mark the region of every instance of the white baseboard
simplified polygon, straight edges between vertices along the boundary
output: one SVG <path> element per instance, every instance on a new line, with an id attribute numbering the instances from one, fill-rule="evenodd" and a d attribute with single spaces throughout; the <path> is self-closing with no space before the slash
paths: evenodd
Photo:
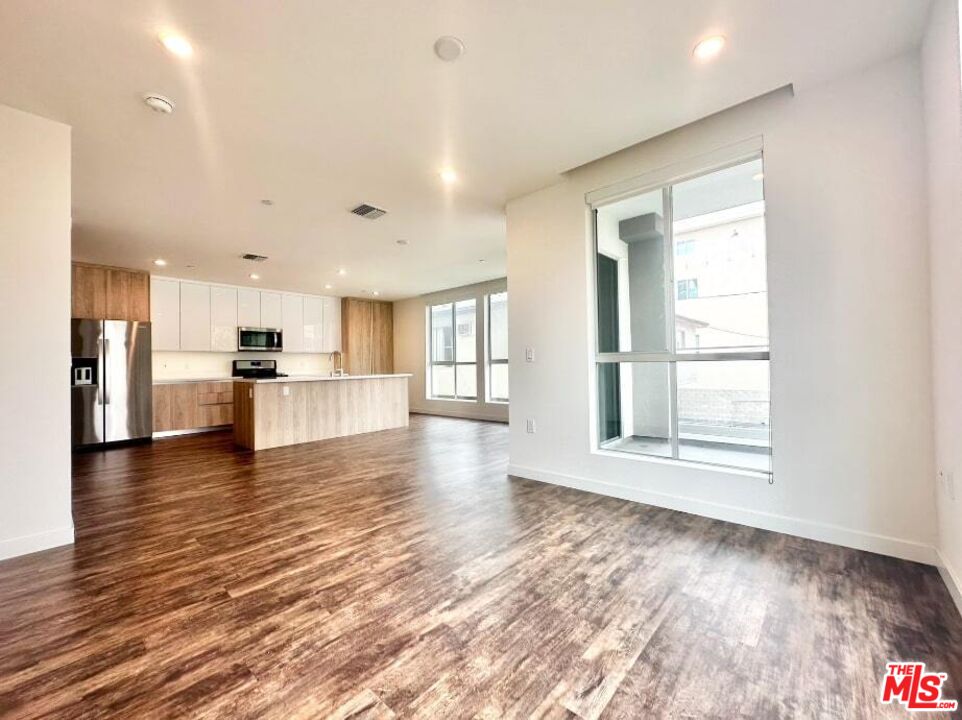
<path id="1" fill-rule="evenodd" d="M 938 569 L 947 587 L 961 616 L 962 614 L 962 576 L 948 561 L 944 554 L 938 551 Z"/>
<path id="2" fill-rule="evenodd" d="M 510 464 L 508 474 L 524 478 L 689 513 L 752 527 L 932 565 L 939 565 L 935 548 L 924 543 L 854 530 L 840 526 L 770 513 L 762 512 L 680 496 L 644 490 L 606 482 Z"/>
<path id="3" fill-rule="evenodd" d="M 60 528 L 30 535 L 0 540 L 0 560 L 3 560 L 64 545 L 74 544 L 74 528 L 71 524 L 69 527 Z"/>
<path id="4" fill-rule="evenodd" d="M 503 416 L 471 410 L 464 410 L 457 408 L 439 410 L 432 408 L 419 408 L 412 407 L 408 410 L 413 414 L 420 414 L 436 416 L 451 417 L 462 419 L 469 419 L 507 423 L 508 419 Z"/>

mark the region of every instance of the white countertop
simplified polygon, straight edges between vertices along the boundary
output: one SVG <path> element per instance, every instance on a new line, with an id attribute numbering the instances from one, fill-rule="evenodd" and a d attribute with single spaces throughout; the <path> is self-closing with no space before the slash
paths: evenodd
<path id="1" fill-rule="evenodd" d="M 277 378 L 233 378 L 234 382 L 238 382 L 255 384 L 274 383 L 308 382 L 357 380 L 383 378 L 408 378 L 413 376 L 409 373 L 400 373 L 398 374 L 347 375 L 339 376 L 331 376 L 327 375 L 319 376 L 314 375 L 281 377 Z"/>
<path id="2" fill-rule="evenodd" d="M 173 378 L 153 379 L 153 384 L 184 384 L 191 383 L 214 382 L 229 382 L 235 379 L 229 376 L 222 376 L 220 377 L 196 378 L 181 378 L 179 379 Z"/>

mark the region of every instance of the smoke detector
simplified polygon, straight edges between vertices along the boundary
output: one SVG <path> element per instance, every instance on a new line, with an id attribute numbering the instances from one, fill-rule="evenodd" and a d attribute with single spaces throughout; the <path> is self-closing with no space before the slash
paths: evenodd
<path id="1" fill-rule="evenodd" d="M 351 213 L 367 219 L 374 220 L 386 214 L 385 210 L 376 207 L 368 204 L 361 204 L 351 210 Z"/>
<path id="2" fill-rule="evenodd" d="M 269 257 L 265 256 L 252 253 L 244 253 L 241 257 L 246 260 L 254 262 L 265 262 Z"/>
<path id="3" fill-rule="evenodd" d="M 446 62 L 452 62 L 458 59 L 463 53 L 465 49 L 464 43 L 458 38 L 453 36 L 443 36 L 438 38 L 434 44 L 434 51 L 438 58 Z"/>
<path id="4" fill-rule="evenodd" d="M 153 110 L 165 114 L 171 114 L 175 107 L 174 103 L 169 99 L 161 95 L 149 93 L 143 96 L 143 100 L 146 105 Z"/>

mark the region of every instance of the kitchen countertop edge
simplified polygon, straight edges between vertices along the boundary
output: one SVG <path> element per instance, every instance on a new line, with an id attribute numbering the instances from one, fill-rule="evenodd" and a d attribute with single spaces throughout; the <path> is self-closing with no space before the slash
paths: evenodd
<path id="1" fill-rule="evenodd" d="M 413 373 L 399 373 L 395 374 L 350 375 L 336 376 L 294 376 L 274 378 L 233 378 L 233 382 L 239 382 L 251 384 L 286 383 L 293 382 L 343 381 L 346 380 L 356 380 L 386 378 L 409 378 L 413 376 Z"/>

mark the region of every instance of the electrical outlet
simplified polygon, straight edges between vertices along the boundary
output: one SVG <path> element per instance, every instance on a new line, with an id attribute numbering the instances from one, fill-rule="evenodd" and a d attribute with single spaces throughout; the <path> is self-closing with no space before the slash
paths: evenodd
<path id="1" fill-rule="evenodd" d="M 284 387 L 283 385 L 283 396 L 289 396 L 290 394 L 290 387 L 285 385 Z"/>
<path id="2" fill-rule="evenodd" d="M 531 363 L 535 362 L 535 352 L 533 348 L 525 348 L 525 358 L 526 362 Z"/>
<path id="3" fill-rule="evenodd" d="M 526 432 L 530 434 L 536 433 L 536 424 L 534 419 L 526 419 Z"/>

